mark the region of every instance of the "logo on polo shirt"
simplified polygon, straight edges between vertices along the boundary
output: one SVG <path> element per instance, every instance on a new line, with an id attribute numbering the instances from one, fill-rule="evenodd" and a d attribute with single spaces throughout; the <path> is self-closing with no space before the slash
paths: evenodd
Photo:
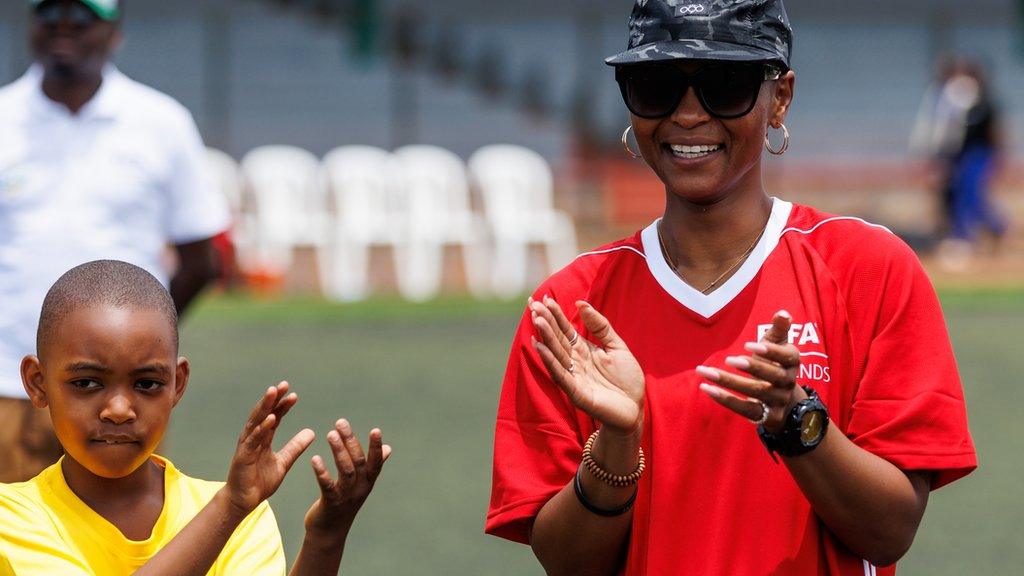
<path id="1" fill-rule="evenodd" d="M 18 167 L 16 166 L 0 172 L 0 200 L 12 200 L 18 197 L 23 191 L 25 182 L 25 173 Z"/>

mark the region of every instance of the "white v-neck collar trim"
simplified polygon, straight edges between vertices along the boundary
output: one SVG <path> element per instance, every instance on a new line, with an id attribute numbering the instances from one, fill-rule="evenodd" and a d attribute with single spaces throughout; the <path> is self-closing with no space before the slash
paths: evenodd
<path id="1" fill-rule="evenodd" d="M 773 197 L 773 207 L 764 234 L 749 256 L 732 277 L 716 290 L 706 295 L 686 283 L 679 277 L 668 263 L 661 249 L 658 234 L 659 219 L 643 230 L 641 237 L 646 260 L 651 273 L 662 288 L 682 305 L 705 318 L 710 318 L 731 302 L 755 277 L 768 257 L 778 244 L 792 211 L 793 204 Z"/>

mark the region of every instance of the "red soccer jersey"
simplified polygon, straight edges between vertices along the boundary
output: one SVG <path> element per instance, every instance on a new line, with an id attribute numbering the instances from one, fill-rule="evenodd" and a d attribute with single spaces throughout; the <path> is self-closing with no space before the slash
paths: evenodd
<path id="1" fill-rule="evenodd" d="M 573 302 L 584 298 L 602 312 L 630 348 L 646 374 L 646 413 L 643 443 L 648 464 L 635 507 L 625 575 L 892 575 L 896 568 L 877 569 L 848 551 L 820 522 L 784 465 L 774 463 L 747 420 L 716 404 L 699 391 L 698 365 L 723 367 L 726 356 L 746 354 L 743 344 L 760 339 L 777 310 L 788 310 L 794 318 L 790 338 L 803 354 L 798 383 L 815 387 L 828 408 L 835 427 L 865 449 L 903 469 L 935 471 L 934 489 L 960 478 L 976 468 L 976 456 L 968 428 L 962 389 L 939 302 L 914 253 L 890 231 L 854 218 L 832 216 L 776 199 L 764 238 L 734 276 L 708 296 L 682 282 L 664 260 L 654 224 L 633 237 L 583 255 L 543 284 L 535 295 L 555 297 L 582 335 L 586 335 Z M 551 380 L 530 341 L 533 329 L 527 313 L 517 331 L 506 373 L 497 417 L 492 494 L 486 532 L 526 544 L 529 527 L 542 506 L 571 480 L 579 464 L 584 440 L 595 430 L 595 420 L 575 408 Z"/>

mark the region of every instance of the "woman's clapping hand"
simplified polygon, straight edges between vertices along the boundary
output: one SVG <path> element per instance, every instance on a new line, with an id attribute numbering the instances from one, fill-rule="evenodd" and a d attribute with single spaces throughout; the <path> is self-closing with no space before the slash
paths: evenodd
<path id="1" fill-rule="evenodd" d="M 548 296 L 541 301 L 530 299 L 529 304 L 533 324 L 539 337 L 534 339 L 534 344 L 554 382 L 564 391 L 573 404 L 603 424 L 605 431 L 625 436 L 639 436 L 643 427 L 645 388 L 645 377 L 638 363 L 624 342 L 615 332 L 607 319 L 589 304 L 582 301 L 576 303 L 584 325 L 597 344 L 591 342 L 576 331 L 557 302 Z"/>
<path id="2" fill-rule="evenodd" d="M 795 384 L 801 361 L 800 350 L 794 345 L 789 343 L 788 335 L 792 324 L 792 318 L 786 311 L 779 311 L 773 318 L 772 327 L 760 341 L 746 344 L 745 349 L 751 354 L 746 356 L 732 356 L 726 359 L 726 364 L 743 372 L 746 376 L 734 374 L 721 369 L 702 366 L 697 367 L 697 373 L 715 385 L 701 384 L 701 390 L 721 405 L 756 423 L 766 416 L 763 423 L 766 429 L 773 433 L 779 429 L 791 408 L 807 396 L 804 390 Z"/>

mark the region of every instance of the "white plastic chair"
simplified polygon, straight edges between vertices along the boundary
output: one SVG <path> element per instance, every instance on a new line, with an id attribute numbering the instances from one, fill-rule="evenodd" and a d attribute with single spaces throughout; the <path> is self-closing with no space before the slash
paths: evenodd
<path id="1" fill-rule="evenodd" d="M 321 269 L 325 271 L 323 286 L 325 294 L 334 299 L 344 301 L 359 301 L 369 294 L 369 252 L 372 247 L 387 247 L 392 249 L 399 289 L 405 295 L 408 291 L 405 281 L 407 257 L 404 250 L 407 233 L 407 209 L 397 172 L 398 164 L 391 152 L 371 146 L 343 146 L 328 153 L 323 162 L 322 173 L 329 192 L 334 199 L 336 214 L 328 249 L 321 262 Z"/>
<path id="2" fill-rule="evenodd" d="M 248 253 L 252 250 L 254 220 L 251 211 L 251 202 L 247 202 L 244 196 L 244 181 L 239 164 L 229 154 L 214 148 L 206 148 L 207 175 L 210 179 L 212 188 L 221 192 L 227 200 L 231 212 L 232 222 L 231 237 L 239 259 L 251 259 Z"/>
<path id="3" fill-rule="evenodd" d="M 312 153 L 300 148 L 289 146 L 263 146 L 250 151 L 242 160 L 242 170 L 255 204 L 252 256 L 240 261 L 240 266 L 248 270 L 258 270 L 275 274 L 285 274 L 292 264 L 294 248 L 302 246 L 311 246 L 320 251 L 326 242 L 330 216 L 322 183 L 319 177 L 319 160 Z"/>
<path id="4" fill-rule="evenodd" d="M 553 173 L 547 161 L 535 151 L 515 145 L 491 145 L 480 149 L 469 159 L 469 172 L 482 197 L 486 217 L 493 236 L 494 246 L 491 280 L 494 293 L 505 298 L 514 298 L 527 290 L 528 258 L 530 245 L 544 245 L 549 274 L 570 263 L 577 253 L 575 226 L 570 217 L 553 207 Z"/>
<path id="5" fill-rule="evenodd" d="M 243 181 L 239 164 L 228 154 L 220 150 L 208 147 L 206 153 L 207 173 L 213 187 L 222 193 L 227 200 L 232 214 L 239 214 L 242 210 Z"/>
<path id="6" fill-rule="evenodd" d="M 487 272 L 486 233 L 484 221 L 471 210 L 470 194 L 465 163 L 454 153 L 436 146 L 415 145 L 401 148 L 394 152 L 400 166 L 401 183 L 408 205 L 407 266 L 405 270 L 406 296 L 415 301 L 422 301 L 434 297 L 440 292 L 443 269 L 444 251 L 445 246 L 461 246 L 467 286 L 471 294 L 481 299 L 489 293 Z"/>

